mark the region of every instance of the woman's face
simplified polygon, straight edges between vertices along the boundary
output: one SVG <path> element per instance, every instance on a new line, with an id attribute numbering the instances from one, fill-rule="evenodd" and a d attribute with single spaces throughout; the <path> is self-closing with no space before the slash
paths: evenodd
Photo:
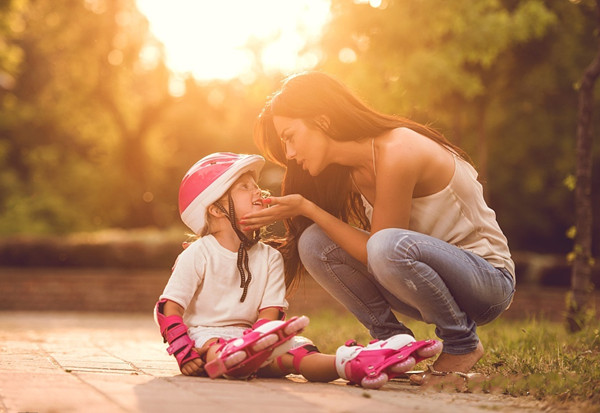
<path id="1" fill-rule="evenodd" d="M 279 116 L 274 116 L 273 119 L 274 126 L 279 137 L 283 143 L 287 160 L 295 160 L 302 169 L 307 171 L 312 176 L 317 176 L 328 165 L 326 151 L 329 138 L 321 129 L 308 126 L 302 119 Z"/>

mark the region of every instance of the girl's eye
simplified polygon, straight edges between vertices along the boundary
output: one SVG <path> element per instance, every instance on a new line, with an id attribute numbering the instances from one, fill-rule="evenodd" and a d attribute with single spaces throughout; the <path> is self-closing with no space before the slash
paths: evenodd
<path id="1" fill-rule="evenodd" d="M 258 188 L 258 186 L 253 184 L 245 183 L 243 184 L 241 184 L 241 189 L 244 190 L 249 191 L 253 191 Z"/>

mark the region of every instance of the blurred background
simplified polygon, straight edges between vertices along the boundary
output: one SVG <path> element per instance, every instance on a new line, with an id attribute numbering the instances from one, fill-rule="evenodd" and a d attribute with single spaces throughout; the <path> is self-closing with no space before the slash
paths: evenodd
<path id="1" fill-rule="evenodd" d="M 578 82 L 597 49 L 593 0 L 252 0 L 59 0 L 1 0 L 0 5 L 0 289 L 0 310 L 39 305 L 42 310 L 83 292 L 75 289 L 53 296 L 54 286 L 63 292 L 68 279 L 77 278 L 85 291 L 107 289 L 133 278 L 130 292 L 154 281 L 148 296 L 160 293 L 186 232 L 177 211 L 178 184 L 186 170 L 198 159 L 214 151 L 257 152 L 252 140 L 253 123 L 264 103 L 285 76 L 304 70 L 321 70 L 338 77 L 376 109 L 432 125 L 469 152 L 478 169 L 489 200 L 514 252 L 520 278 L 557 286 L 568 286 L 570 274 L 565 256 L 573 249 L 575 145 Z M 595 144 L 593 158 L 594 211 L 599 211 L 600 183 L 600 146 Z M 277 195 L 282 171 L 268 164 L 261 183 Z M 599 255 L 600 217 L 595 216 L 593 254 Z M 94 309 L 118 309 L 103 297 L 88 306 Z M 98 287 L 100 273 L 114 277 Z M 134 303 L 153 301 L 145 296 L 130 299 Z M 600 131 L 600 115 L 593 118 L 595 131 Z M 596 85 L 596 114 L 599 110 L 600 90 Z M 81 297 L 68 308 L 83 306 Z"/>

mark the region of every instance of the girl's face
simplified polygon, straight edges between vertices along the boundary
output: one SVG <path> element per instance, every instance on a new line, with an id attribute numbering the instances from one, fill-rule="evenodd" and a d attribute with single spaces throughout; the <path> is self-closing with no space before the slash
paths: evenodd
<path id="1" fill-rule="evenodd" d="M 317 128 L 309 127 L 302 119 L 279 116 L 273 116 L 273 123 L 277 133 L 283 143 L 287 160 L 295 160 L 302 169 L 307 171 L 312 176 L 318 175 L 328 165 L 326 151 L 329 138 L 321 129 Z"/>
<path id="2" fill-rule="evenodd" d="M 234 203 L 236 216 L 241 217 L 251 212 L 261 210 L 265 207 L 262 202 L 262 192 L 260 188 L 257 184 L 252 174 L 248 172 L 243 175 L 234 182 L 229 191 Z"/>

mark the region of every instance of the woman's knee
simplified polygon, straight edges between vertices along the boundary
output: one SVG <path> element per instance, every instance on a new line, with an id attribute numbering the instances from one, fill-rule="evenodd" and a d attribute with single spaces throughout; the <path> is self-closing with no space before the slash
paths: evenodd
<path id="1" fill-rule="evenodd" d="M 410 235 L 410 231 L 394 228 L 387 228 L 377 232 L 370 237 L 367 243 L 367 255 L 369 268 L 376 274 L 380 268 L 387 266 L 390 261 L 396 262 L 401 261 L 409 256 Z"/>
<path id="2" fill-rule="evenodd" d="M 329 238 L 319 226 L 315 224 L 313 224 L 305 229 L 298 240 L 298 252 L 301 260 L 305 267 L 309 267 L 311 263 L 316 261 L 314 260 L 322 261 L 323 252 L 332 241 Z"/>

